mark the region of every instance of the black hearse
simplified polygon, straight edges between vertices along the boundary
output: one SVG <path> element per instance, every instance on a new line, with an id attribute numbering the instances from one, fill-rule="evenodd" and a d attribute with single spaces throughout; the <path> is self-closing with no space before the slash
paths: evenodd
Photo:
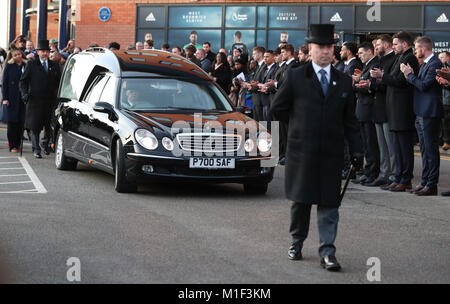
<path id="1" fill-rule="evenodd" d="M 164 51 L 112 51 L 102 48 L 93 48 L 70 57 L 65 66 L 58 94 L 59 105 L 56 110 L 55 140 L 56 146 L 55 164 L 59 170 L 75 170 L 79 161 L 109 173 L 115 175 L 115 189 L 119 192 L 136 192 L 138 184 L 156 180 L 170 180 L 194 182 L 243 183 L 245 192 L 262 194 L 266 192 L 268 183 L 272 180 L 274 167 L 265 163 L 271 163 L 271 135 L 266 129 L 231 105 L 224 92 L 197 66 L 184 58 Z"/>

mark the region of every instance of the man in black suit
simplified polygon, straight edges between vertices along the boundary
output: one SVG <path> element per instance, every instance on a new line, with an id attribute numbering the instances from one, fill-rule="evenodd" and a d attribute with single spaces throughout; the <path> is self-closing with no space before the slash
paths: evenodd
<path id="1" fill-rule="evenodd" d="M 394 175 L 396 164 L 393 141 L 393 137 L 388 124 L 386 109 L 386 85 L 381 81 L 372 78 L 368 88 L 375 92 L 374 107 L 374 119 L 380 153 L 380 174 L 374 182 L 370 184 L 365 184 L 368 186 L 389 186 L 395 179 Z M 392 36 L 383 33 L 376 42 L 375 52 L 380 58 L 380 69 L 386 71 L 384 72 L 389 73 L 395 61 L 396 57 L 392 47 Z"/>
<path id="2" fill-rule="evenodd" d="M 258 84 L 262 83 L 262 79 L 267 68 L 264 62 L 264 58 L 265 48 L 261 46 L 253 47 L 253 59 L 259 64 L 252 79 L 251 83 L 242 83 L 243 86 L 249 90 L 252 94 L 253 114 L 253 118 L 257 121 L 263 121 L 263 110 L 260 99 L 261 93 L 257 91 L 259 90 Z"/>
<path id="3" fill-rule="evenodd" d="M 343 72 L 351 77 L 355 74 L 355 70 L 359 73 L 363 68 L 363 66 L 357 55 L 358 48 L 356 43 L 346 41 L 343 45 L 340 52 L 341 60 L 345 61 L 344 62 L 344 68 Z M 350 161 L 350 156 L 349 149 L 347 141 L 345 141 L 344 148 L 344 167 L 342 173 L 342 178 L 345 179 L 349 172 L 351 162 Z M 356 178 L 356 174 L 352 173 L 351 179 Z M 361 182 L 357 180 L 352 180 L 359 184 Z M 356 91 L 354 95 L 355 97 L 355 103 L 356 101 Z M 358 170 L 361 168 L 357 168 Z"/>
<path id="4" fill-rule="evenodd" d="M 440 70 L 443 66 L 438 57 L 433 54 L 433 41 L 428 37 L 425 36 L 416 38 L 415 45 L 416 55 L 418 59 L 422 59 L 423 63 L 416 77 L 411 66 L 403 64 L 400 67 L 407 81 L 414 86 L 414 112 L 416 115 L 416 127 L 419 137 L 420 146 L 422 157 L 422 177 L 421 184 L 416 187 L 412 193 L 421 196 L 437 195 L 437 186 L 439 178 L 440 155 L 439 148 L 439 137 L 440 121 L 443 116 L 443 107 L 441 97 L 442 91 L 440 85 L 436 79 L 437 74 L 435 70 Z"/>
<path id="5" fill-rule="evenodd" d="M 44 135 L 41 144 L 45 154 L 49 156 L 50 152 L 49 143 L 52 137 L 51 130 L 51 124 L 52 112 L 55 109 L 57 92 L 61 75 L 60 67 L 58 63 L 49 60 L 50 50 L 48 40 L 39 40 L 36 48 L 39 58 L 28 63 L 20 80 L 20 90 L 24 101 L 27 105 L 26 110 L 25 128 L 31 130 L 31 136 L 33 153 L 36 158 L 42 158 L 41 153 L 41 148 L 39 142 L 41 130 L 44 128 Z"/>
<path id="6" fill-rule="evenodd" d="M 401 64 L 410 65 L 417 76 L 419 69 L 419 63 L 412 50 L 412 38 L 409 33 L 402 31 L 393 36 L 393 49 L 398 57 L 389 72 L 378 69 L 373 70 L 372 76 L 382 80 L 387 85 L 386 102 L 387 116 L 390 129 L 393 133 L 394 145 L 394 149 L 396 156 L 397 166 L 395 174 L 395 181 L 387 187 L 382 187 L 382 189 L 394 192 L 403 192 L 412 189 L 411 181 L 413 177 L 414 159 L 414 125 L 415 117 L 413 109 L 413 86 L 407 82 L 400 68 Z"/>
<path id="7" fill-rule="evenodd" d="M 275 79 L 270 83 L 267 84 L 273 92 L 272 99 L 274 98 L 276 91 L 280 88 L 282 84 L 287 70 L 295 67 L 299 67 L 300 63 L 295 60 L 295 49 L 292 44 L 288 44 L 281 47 L 281 51 L 282 61 L 275 75 Z M 279 163 L 281 165 L 285 165 L 285 159 L 287 142 L 288 122 L 280 121 L 279 129 L 280 133 L 279 154 L 280 152 Z"/>
<path id="8" fill-rule="evenodd" d="M 271 120 L 269 113 L 270 106 L 272 97 L 271 98 L 271 93 L 272 93 L 269 89 L 269 84 L 274 78 L 275 80 L 275 75 L 278 69 L 278 65 L 275 61 L 274 54 L 272 50 L 267 50 L 264 54 L 264 62 L 266 66 L 265 71 L 262 77 L 258 92 L 260 93 L 260 100 L 263 110 L 263 120 L 269 123 Z"/>
<path id="9" fill-rule="evenodd" d="M 375 126 L 373 121 L 374 117 L 374 102 L 375 92 L 365 87 L 371 80 L 370 71 L 374 68 L 379 67 L 379 60 L 377 56 L 375 56 L 373 44 L 369 42 L 365 42 L 360 45 L 358 51 L 358 55 L 364 66 L 361 74 L 356 74 L 352 76 L 354 81 L 354 89 L 357 93 L 356 117 L 361 122 L 361 134 L 365 149 L 365 154 L 366 162 L 363 175 L 359 179 L 360 183 L 364 185 L 373 183 L 379 174 L 380 164 L 379 150 Z"/>
<path id="10" fill-rule="evenodd" d="M 344 42 L 340 52 L 341 58 L 344 62 L 344 70 L 343 72 L 351 77 L 351 76 L 355 74 L 355 70 L 357 70 L 362 71 L 363 67 L 362 63 L 357 56 L 358 48 L 356 43 L 352 42 Z"/>
<path id="11" fill-rule="evenodd" d="M 216 57 L 216 54 L 211 51 L 211 44 L 208 42 L 204 42 L 202 46 L 206 54 L 206 58 L 210 60 L 211 62 L 211 63 L 215 61 Z"/>
<path id="12" fill-rule="evenodd" d="M 354 164 L 362 162 L 362 147 L 358 122 L 355 116 L 355 106 L 351 78 L 332 67 L 334 47 L 334 24 L 317 24 L 310 27 L 312 37 L 307 38 L 312 61 L 300 67 L 287 69 L 283 82 L 276 95 L 272 105 L 272 113 L 275 119 L 282 121 L 289 121 L 289 128 L 286 159 L 285 182 L 287 198 L 294 202 L 291 208 L 291 220 L 290 231 L 294 242 L 287 253 L 291 260 L 302 260 L 301 251 L 309 229 L 310 215 L 312 204 L 317 204 L 318 225 L 320 240 L 319 254 L 321 266 L 331 271 L 337 271 L 341 268 L 335 257 L 336 249 L 334 245 L 339 218 L 338 209 L 340 205 L 341 173 L 343 164 L 344 134 L 348 139 Z"/>

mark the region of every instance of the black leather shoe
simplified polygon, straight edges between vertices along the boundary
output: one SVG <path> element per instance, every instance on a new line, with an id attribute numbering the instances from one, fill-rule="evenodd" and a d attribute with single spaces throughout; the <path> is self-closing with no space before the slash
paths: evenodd
<path id="1" fill-rule="evenodd" d="M 34 153 L 34 157 L 38 159 L 41 159 L 42 157 L 40 153 Z"/>
<path id="2" fill-rule="evenodd" d="M 375 180 L 374 178 L 369 178 L 371 177 L 367 178 L 364 182 L 361 182 L 361 185 L 366 186 L 369 184 L 373 183 Z"/>
<path id="3" fill-rule="evenodd" d="M 329 255 L 331 256 L 326 256 L 323 258 L 321 258 L 320 263 L 321 266 L 329 271 L 339 271 L 341 268 L 340 264 L 337 261 L 336 257 Z"/>
<path id="4" fill-rule="evenodd" d="M 285 157 L 281 157 L 279 161 L 279 165 L 280 165 L 284 166 L 285 164 Z"/>
<path id="5" fill-rule="evenodd" d="M 363 183 L 368 179 L 370 179 L 367 176 L 363 175 L 358 178 L 353 180 L 352 179 L 352 183 L 359 184 Z"/>
<path id="6" fill-rule="evenodd" d="M 450 191 L 445 191 L 447 192 L 442 192 L 441 195 L 444 196 L 450 196 Z"/>
<path id="7" fill-rule="evenodd" d="M 50 151 L 49 148 L 45 148 L 44 147 L 43 152 L 45 155 L 50 155 Z"/>
<path id="8" fill-rule="evenodd" d="M 385 185 L 388 183 L 388 180 L 380 178 L 377 178 L 377 179 L 370 183 L 365 182 L 363 185 L 365 186 L 372 187 L 384 186 Z"/>
<path id="9" fill-rule="evenodd" d="M 300 246 L 294 244 L 289 248 L 288 253 L 288 258 L 291 260 L 301 260 L 303 259 Z"/>

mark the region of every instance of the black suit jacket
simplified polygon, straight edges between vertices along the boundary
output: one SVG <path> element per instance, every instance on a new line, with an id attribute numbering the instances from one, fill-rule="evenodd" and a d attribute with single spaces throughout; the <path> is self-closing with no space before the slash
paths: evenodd
<path id="1" fill-rule="evenodd" d="M 370 90 L 370 88 L 366 89 L 358 88 L 354 86 L 354 89 L 357 93 L 356 116 L 360 122 L 369 122 L 373 121 L 374 117 L 374 109 L 373 111 L 374 103 L 375 91 Z M 376 56 L 368 62 L 364 67 L 361 75 L 360 80 L 364 80 L 375 81 L 376 79 L 370 77 L 370 71 L 374 68 L 379 68 L 379 60 Z"/>
<path id="2" fill-rule="evenodd" d="M 417 59 L 413 53 L 413 51 L 410 47 L 406 52 L 399 56 L 398 56 L 389 73 L 384 73 L 382 80 L 387 84 L 386 101 L 387 116 L 389 125 L 391 131 L 410 131 L 415 130 L 415 115 L 413 109 L 413 89 L 412 85 L 408 83 L 400 69 L 401 63 L 408 64 L 413 68 L 415 75 L 418 75 L 419 69 L 419 64 Z"/>
<path id="3" fill-rule="evenodd" d="M 359 125 L 354 113 L 355 107 L 351 78 L 331 66 L 331 78 L 326 97 L 311 63 L 299 67 L 288 69 L 285 75 L 285 79 L 275 96 L 272 106 L 272 114 L 276 120 L 289 121 L 286 159 L 285 184 L 287 198 L 293 201 L 308 204 L 318 204 L 323 206 L 336 207 L 340 206 L 339 195 L 341 187 L 341 175 L 344 157 L 344 136 L 348 139 L 351 155 L 362 155 L 362 146 Z"/>
<path id="4" fill-rule="evenodd" d="M 355 58 L 347 65 L 345 65 L 344 70 L 343 72 L 349 76 L 351 77 L 354 73 L 355 69 L 363 70 L 363 65 L 359 58 Z"/>
<path id="5" fill-rule="evenodd" d="M 270 80 L 274 80 L 275 79 L 275 75 L 278 69 L 278 64 L 274 63 L 269 70 L 265 69 L 265 71 L 262 75 L 262 79 L 261 83 L 265 83 Z M 266 92 L 268 93 L 261 93 L 260 96 L 261 105 L 264 106 L 269 106 L 271 101 L 271 91 Z"/>
<path id="6" fill-rule="evenodd" d="M 257 82 L 262 83 L 262 78 L 267 67 L 266 66 L 264 62 L 257 68 L 252 80 Z M 256 90 L 258 89 L 250 89 L 252 90 L 248 90 L 252 93 L 252 102 L 254 106 L 260 106 L 261 104 L 260 98 L 261 94 Z"/>
<path id="7" fill-rule="evenodd" d="M 387 122 L 386 105 L 386 84 L 382 81 L 377 81 L 373 80 L 375 81 L 371 81 L 370 90 L 375 91 L 374 104 L 374 123 L 383 123 Z M 392 67 L 397 57 L 393 51 L 387 55 L 380 57 L 380 69 L 386 73 L 390 73 Z"/>
<path id="8" fill-rule="evenodd" d="M 57 92 L 61 75 L 60 67 L 58 63 L 48 60 L 48 72 L 46 72 L 39 58 L 28 62 L 20 81 L 20 90 L 23 100 L 27 102 L 26 111 L 25 128 L 33 130 L 40 130 L 44 126 L 49 124 L 52 111 L 55 107 Z"/>

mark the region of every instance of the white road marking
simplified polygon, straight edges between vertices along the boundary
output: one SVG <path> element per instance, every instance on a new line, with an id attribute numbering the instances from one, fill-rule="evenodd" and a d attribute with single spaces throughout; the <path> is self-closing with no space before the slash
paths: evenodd
<path id="1" fill-rule="evenodd" d="M 15 170 L 19 169 L 20 170 L 24 170 L 24 168 L 20 167 L 16 167 L 14 168 L 0 168 L 0 170 Z"/>
<path id="2" fill-rule="evenodd" d="M 19 157 L 19 160 L 33 183 L 35 187 L 38 192 L 43 194 L 48 193 L 48 192 L 35 173 L 27 161 L 24 157 Z"/>
<path id="3" fill-rule="evenodd" d="M 32 181 L 17 181 L 15 182 L 10 182 L 0 183 L 0 185 L 15 184 L 21 184 L 28 183 L 32 183 Z"/>
<path id="4" fill-rule="evenodd" d="M 12 164 L 21 163 L 19 162 L 0 162 L 0 165 L 8 164 Z"/>
<path id="5" fill-rule="evenodd" d="M 10 174 L 8 175 L 0 175 L 0 177 L 10 177 L 25 176 L 29 176 L 26 174 Z"/>

